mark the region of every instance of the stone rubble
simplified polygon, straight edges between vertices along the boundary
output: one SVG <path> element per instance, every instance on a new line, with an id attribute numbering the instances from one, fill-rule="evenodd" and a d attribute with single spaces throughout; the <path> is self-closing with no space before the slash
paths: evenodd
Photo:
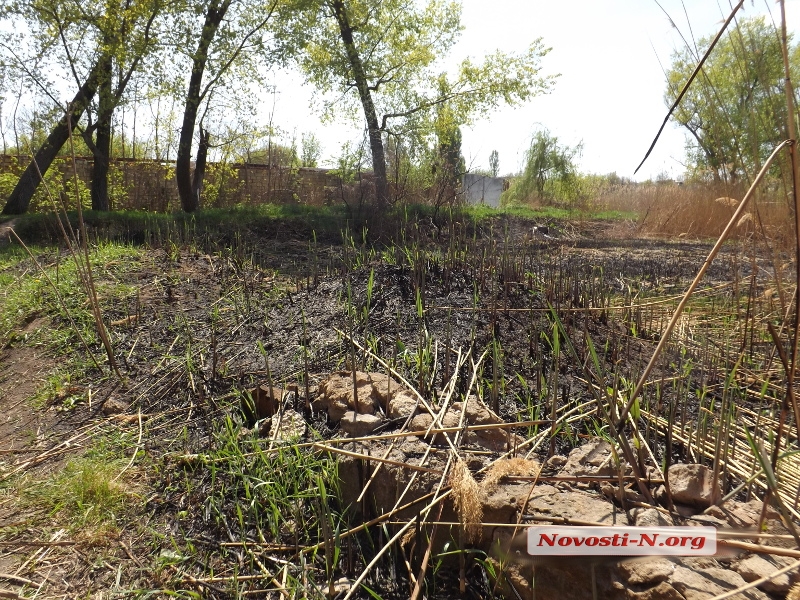
<path id="1" fill-rule="evenodd" d="M 710 504 L 722 494 L 713 484 L 713 474 L 707 466 L 675 464 L 669 468 L 668 477 L 674 507 L 689 521 L 674 520 L 666 510 L 666 491 L 662 488 L 656 495 L 662 507 L 642 506 L 634 486 L 625 486 L 626 506 L 619 504 L 620 491 L 616 481 L 590 482 L 536 482 L 508 479 L 502 475 L 534 475 L 540 471 L 538 464 L 520 459 L 506 462 L 506 470 L 488 485 L 489 476 L 475 475 L 484 522 L 528 525 L 576 522 L 642 526 L 695 525 L 742 528 L 755 526 L 761 515 L 761 503 L 757 499 L 747 503 L 728 501 L 718 507 Z M 617 600 L 700 600 L 710 598 L 770 574 L 789 563 L 793 559 L 742 553 L 733 556 L 701 557 L 645 557 L 619 562 L 598 556 L 593 568 L 598 598 Z M 352 442 L 346 449 L 375 459 L 339 456 L 339 473 L 345 505 L 368 516 L 383 514 L 432 492 L 440 482 L 450 450 L 444 433 L 426 437 L 408 436 L 389 441 Z M 357 404 L 354 399 L 352 373 L 335 373 L 321 381 L 312 409 L 327 412 L 328 420 L 352 438 L 367 436 L 383 425 L 406 423 L 407 431 L 423 431 L 434 425 L 434 417 L 412 391 L 381 373 L 356 372 Z M 592 565 L 586 558 L 556 559 L 534 563 L 525 551 L 523 536 L 512 537 L 513 528 L 485 527 L 477 548 L 488 553 L 504 573 L 497 582 L 506 597 L 532 598 L 534 580 L 536 600 L 582 600 L 592 598 Z M 609 441 L 592 438 L 566 456 L 554 455 L 542 465 L 542 475 L 565 477 L 604 477 L 631 472 L 624 463 L 618 466 Z M 498 427 L 490 430 L 461 432 L 460 447 L 469 451 L 462 454 L 472 474 L 492 464 L 492 457 L 519 446 L 525 439 Z M 502 423 L 501 419 L 473 396 L 465 402 L 455 402 L 441 415 L 443 427 Z M 792 586 L 800 583 L 800 575 L 795 571 L 733 597 L 739 600 L 768 600 L 772 593 L 784 598 Z M 459 539 L 455 530 L 440 526 L 434 544 L 440 548 Z M 452 502 L 447 502 L 438 518 L 443 521 L 458 520 Z M 414 518 L 419 508 L 411 506 L 395 514 L 395 519 Z M 454 441 L 456 432 L 447 432 L 447 438 Z M 778 518 L 770 509 L 768 519 Z"/>

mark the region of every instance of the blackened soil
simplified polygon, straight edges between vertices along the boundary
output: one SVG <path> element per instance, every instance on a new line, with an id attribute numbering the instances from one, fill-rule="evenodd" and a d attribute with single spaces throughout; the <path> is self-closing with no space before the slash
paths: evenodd
<path id="1" fill-rule="evenodd" d="M 150 475 L 155 492 L 146 507 L 165 535 L 213 546 L 241 538 L 244 532 L 227 530 L 200 517 L 186 523 L 177 514 L 203 505 L 215 481 L 198 473 L 191 491 L 182 482 L 194 476 L 175 467 L 175 455 L 207 452 L 214 448 L 214 434 L 230 416 L 239 427 L 248 425 L 238 409 L 242 391 L 269 381 L 280 387 L 298 386 L 292 402 L 303 410 L 307 388 L 313 401 L 317 381 L 332 371 L 352 368 L 386 371 L 374 357 L 380 358 L 432 400 L 454 376 L 458 394 L 477 393 L 507 421 L 548 418 L 552 410 L 565 410 L 599 397 L 599 391 L 632 385 L 651 356 L 670 311 L 707 256 L 710 244 L 607 238 L 598 224 L 549 223 L 546 237 L 532 229 L 537 224 L 515 219 L 477 228 L 435 227 L 425 231 L 416 226 L 403 244 L 361 245 L 314 241 L 287 234 L 261 239 L 256 231 L 222 249 L 218 241 L 206 247 L 149 250 L 140 270 L 127 276 L 138 292 L 125 303 L 104 309 L 108 322 L 129 320 L 110 331 L 127 385 L 108 380 L 100 385 L 99 401 L 114 396 L 154 419 L 143 446 L 156 467 Z M 764 292 L 771 279 L 771 261 L 743 259 L 735 245 L 725 250 L 712 265 L 699 291 L 724 304 L 738 292 L 731 284 L 753 274 L 753 291 Z M 694 351 L 690 345 L 671 344 L 650 379 L 674 381 Z M 564 454 L 604 424 L 596 415 L 559 432 L 554 450 Z M 645 401 L 656 411 L 667 412 L 681 390 L 673 385 L 646 394 Z M 259 569 L 223 552 L 215 557 L 217 570 L 236 568 L 240 576 Z M 305 413 L 317 433 L 325 437 L 337 433 L 324 414 Z M 472 596 L 481 598 L 488 588 L 481 571 L 468 581 Z M 714 383 L 715 369 L 699 369 L 690 387 Z M 384 598 L 406 593 L 408 581 L 392 586 L 385 580 Z M 480 364 L 476 388 L 469 389 L 473 361 Z M 440 576 L 446 598 L 457 583 Z M 653 448 L 659 461 L 665 449 L 653 433 Z M 235 501 L 231 500 L 229 525 L 236 528 Z M 470 356 L 458 373 L 453 373 L 459 356 Z M 210 588 L 202 589 L 211 597 L 228 597 Z M 690 418 L 697 406 L 687 407 Z"/>

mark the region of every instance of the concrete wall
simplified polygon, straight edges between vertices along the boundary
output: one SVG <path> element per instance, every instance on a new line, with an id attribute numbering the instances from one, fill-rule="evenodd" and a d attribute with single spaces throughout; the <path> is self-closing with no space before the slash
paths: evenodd
<path id="1" fill-rule="evenodd" d="M 492 177 L 476 174 L 468 173 L 464 175 L 463 186 L 466 199 L 468 204 L 484 204 L 499 209 L 501 193 L 508 188 L 507 182 L 504 178 L 496 177 Z"/>

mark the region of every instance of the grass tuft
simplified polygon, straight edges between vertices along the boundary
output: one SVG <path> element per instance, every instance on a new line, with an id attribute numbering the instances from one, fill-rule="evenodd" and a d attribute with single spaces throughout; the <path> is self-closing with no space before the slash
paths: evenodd
<path id="1" fill-rule="evenodd" d="M 514 458 L 498 460 L 492 464 L 481 483 L 481 487 L 484 493 L 490 493 L 496 489 L 497 485 L 503 477 L 512 476 L 538 477 L 541 469 L 540 464 L 536 461 L 520 457 L 514 457 Z"/>
<path id="2" fill-rule="evenodd" d="M 481 500 L 482 496 L 481 489 L 463 459 L 459 458 L 452 470 L 449 482 L 453 490 L 453 495 L 456 512 L 464 528 L 468 542 L 474 542 L 479 540 L 481 536 L 482 508 Z"/>

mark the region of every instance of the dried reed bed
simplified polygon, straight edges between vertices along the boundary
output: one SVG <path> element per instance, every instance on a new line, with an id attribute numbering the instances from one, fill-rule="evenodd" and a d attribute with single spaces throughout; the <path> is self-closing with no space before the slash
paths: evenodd
<path id="1" fill-rule="evenodd" d="M 695 239 L 704 239 L 718 237 L 735 210 L 736 204 L 725 199 L 741 200 L 745 190 L 728 186 L 709 184 L 691 184 L 657 183 L 617 186 L 606 191 L 596 202 L 600 208 L 638 214 L 637 227 L 639 233 L 645 235 Z M 780 190 L 757 194 L 747 214 L 741 219 L 731 237 L 740 239 L 749 236 L 756 230 L 779 247 L 788 248 L 793 244 L 792 213 Z"/>

